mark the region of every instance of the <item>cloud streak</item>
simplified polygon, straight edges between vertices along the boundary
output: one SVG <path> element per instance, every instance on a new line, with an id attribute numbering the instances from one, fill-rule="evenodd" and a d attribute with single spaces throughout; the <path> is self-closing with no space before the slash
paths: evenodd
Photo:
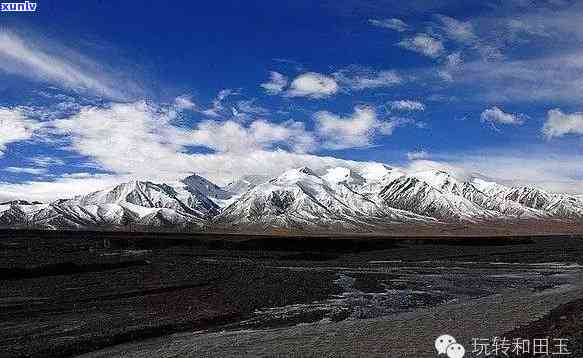
<path id="1" fill-rule="evenodd" d="M 387 19 L 371 19 L 370 18 L 369 23 L 374 26 L 388 29 L 393 30 L 399 32 L 404 32 L 409 30 L 409 26 L 403 21 L 397 18 L 389 18 Z"/>
<path id="2" fill-rule="evenodd" d="M 332 75 L 345 88 L 357 91 L 368 89 L 373 89 L 390 87 L 401 84 L 404 80 L 396 71 L 392 70 L 375 71 L 364 68 L 360 68 L 355 66 L 338 71 Z"/>
<path id="3" fill-rule="evenodd" d="M 128 81 L 117 81 L 103 70 L 100 66 L 78 54 L 71 55 L 72 50 L 66 50 L 69 56 L 64 58 L 39 46 L 35 45 L 30 38 L 23 38 L 15 33 L 2 30 L 0 34 L 0 70 L 39 81 L 52 83 L 72 90 L 89 93 L 112 99 L 128 99 L 128 93 L 120 88 L 135 90 L 135 86 Z M 76 64 L 71 58 L 84 59 Z"/>

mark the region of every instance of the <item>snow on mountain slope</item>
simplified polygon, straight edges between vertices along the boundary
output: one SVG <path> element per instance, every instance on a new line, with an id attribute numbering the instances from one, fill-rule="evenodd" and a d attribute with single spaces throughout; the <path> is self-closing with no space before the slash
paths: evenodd
<path id="1" fill-rule="evenodd" d="M 501 199 L 495 196 L 487 195 L 471 183 L 459 181 L 447 172 L 439 170 L 430 170 L 414 173 L 412 175 L 444 193 L 450 193 L 464 198 L 485 209 L 498 212 L 504 216 L 519 218 L 535 218 L 548 216 L 546 213 L 520 204 L 511 200 Z"/>
<path id="2" fill-rule="evenodd" d="M 431 220 L 419 216 L 394 210 L 385 211 L 374 203 L 363 196 L 353 191 L 344 183 L 330 183 L 306 167 L 298 169 L 290 170 L 266 183 L 257 186 L 246 193 L 238 200 L 225 209 L 216 219 L 217 223 L 230 225 L 253 224 L 273 227 L 300 228 L 308 226 L 315 226 L 340 225 L 351 228 L 372 226 L 375 220 L 396 221 L 416 221 Z"/>
<path id="3" fill-rule="evenodd" d="M 221 189 L 230 195 L 226 200 L 214 200 L 222 208 L 226 208 L 237 200 L 245 193 L 258 185 L 262 184 L 268 181 L 270 178 L 266 176 L 258 175 L 246 175 L 228 184 Z"/>
<path id="4" fill-rule="evenodd" d="M 201 194 L 193 194 L 188 192 L 181 198 L 173 188 L 165 184 L 157 184 L 149 182 L 132 181 L 127 183 L 123 183 L 109 189 L 102 190 L 68 199 L 58 200 L 50 204 L 30 205 L 13 204 L 6 210 L 0 213 L 0 225 L 9 226 L 37 226 L 49 228 L 76 228 L 106 226 L 134 225 L 158 226 L 186 224 L 190 223 L 202 225 L 212 216 L 218 212 L 218 206 Z"/>
<path id="5" fill-rule="evenodd" d="M 357 185 L 354 181 L 350 184 L 351 188 L 373 201 L 378 201 L 378 194 L 390 183 L 399 178 L 406 176 L 406 173 L 400 169 L 378 164 L 367 164 L 360 167 L 357 172 L 359 176 L 365 179 L 364 183 Z"/>
<path id="6" fill-rule="evenodd" d="M 575 197 L 570 195 L 550 193 L 534 187 L 508 187 L 479 179 L 474 179 L 473 183 L 487 194 L 500 200 L 506 200 L 516 202 L 524 206 L 541 211 L 552 217 L 560 219 L 574 219 L 583 218 L 583 202 Z"/>
<path id="7" fill-rule="evenodd" d="M 222 200 L 230 198 L 231 194 L 210 181 L 196 174 L 194 174 L 184 178 L 181 182 L 190 190 L 209 198 L 221 199 Z"/>
<path id="8" fill-rule="evenodd" d="M 436 218 L 445 221 L 474 221 L 492 219 L 497 215 L 493 212 L 483 208 L 467 199 L 461 196 L 452 193 L 440 191 L 427 183 L 412 176 L 402 176 L 389 182 L 377 195 L 377 199 L 380 204 L 390 207 L 409 211 L 417 214 Z"/>
<path id="9" fill-rule="evenodd" d="M 197 206 L 202 205 L 209 207 L 214 206 L 214 211 L 216 211 L 220 208 L 227 206 L 234 201 L 232 192 L 227 191 L 206 179 L 196 174 L 194 174 L 185 178 L 178 184 L 173 186 L 179 194 L 179 197 L 184 199 L 188 204 Z"/>
<path id="10" fill-rule="evenodd" d="M 243 194 L 256 186 L 264 183 L 270 180 L 270 177 L 261 175 L 246 175 L 226 185 L 223 189 L 228 192 L 232 194 Z"/>
<path id="11" fill-rule="evenodd" d="M 74 204 L 82 206 L 89 205 L 119 204 L 128 203 L 147 208 L 164 208 L 187 213 L 187 214 L 201 218 L 209 217 L 215 215 L 218 211 L 218 206 L 201 193 L 195 190 L 180 194 L 173 188 L 166 184 L 156 184 L 151 182 L 137 181 L 130 181 L 132 182 L 123 183 L 109 189 L 94 192 L 86 195 L 78 196 L 69 201 L 68 204 Z"/>
<path id="12" fill-rule="evenodd" d="M 0 213 L 0 226 L 10 226 L 39 224 L 43 225 L 47 222 L 54 220 L 59 217 L 59 214 L 52 210 L 51 205 L 47 204 L 21 205 L 23 204 L 11 204 L 10 208 Z"/>
<path id="13" fill-rule="evenodd" d="M 159 184 L 146 181 L 132 181 L 69 199 L 61 199 L 49 204 L 31 203 L 24 201 L 14 201 L 0 204 L 0 226 L 58 228 L 84 228 L 134 225 L 174 227 L 206 226 L 235 227 L 243 225 L 277 228 L 317 228 L 334 230 L 386 228 L 396 223 L 475 222 L 524 219 L 551 219 L 580 220 L 583 216 L 583 197 L 579 195 L 555 194 L 531 187 L 509 187 L 477 178 L 469 182 L 458 180 L 445 171 L 433 170 L 413 172 L 374 163 L 363 163 L 349 168 L 339 167 L 323 170 L 320 175 L 305 167 L 288 171 L 270 181 L 261 176 L 246 176 L 222 188 L 195 174 L 175 183 Z"/>
<path id="14" fill-rule="evenodd" d="M 431 175 L 420 175 L 420 179 L 411 175 L 400 169 L 378 164 L 366 164 L 357 169 L 357 173 L 352 174 L 352 178 L 344 181 L 351 189 L 383 207 L 403 210 L 420 215 L 432 217 L 444 221 L 474 220 L 491 218 L 495 214 L 459 194 L 464 190 L 461 188 L 453 190 L 443 183 L 443 177 Z M 336 168 L 325 176 L 335 178 L 349 175 L 346 169 Z"/>

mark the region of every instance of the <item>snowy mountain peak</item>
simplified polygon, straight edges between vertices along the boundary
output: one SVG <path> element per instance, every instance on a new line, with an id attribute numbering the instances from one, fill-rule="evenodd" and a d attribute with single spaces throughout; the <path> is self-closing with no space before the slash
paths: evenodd
<path id="1" fill-rule="evenodd" d="M 321 228 L 326 230 L 343 228 L 372 230 L 386 228 L 395 223 L 480 222 L 499 220 L 536 219 L 582 220 L 583 216 L 583 201 L 581 196 L 551 193 L 531 186 L 514 187 L 501 185 L 484 177 L 476 177 L 470 182 L 462 180 L 443 170 L 430 170 L 410 173 L 400 169 L 374 163 L 363 163 L 352 166 L 328 168 L 322 175 L 307 167 L 292 169 L 270 180 L 260 175 L 244 176 L 223 188 L 197 174 L 193 174 L 177 182 L 165 184 L 134 180 L 70 199 L 59 199 L 47 205 L 17 201 L 0 204 L 0 226 L 28 227 L 32 225 L 49 228 L 81 228 L 136 225 L 153 226 L 198 226 L 209 225 L 228 226 L 249 225 L 259 228 Z"/>
<path id="2" fill-rule="evenodd" d="M 305 167 L 289 170 L 285 172 L 281 175 L 269 181 L 271 183 L 277 185 L 287 186 L 296 184 L 299 182 L 311 182 L 322 183 L 323 179 L 320 177 L 313 171 L 309 168 Z"/>
<path id="3" fill-rule="evenodd" d="M 196 174 L 193 174 L 181 180 L 184 185 L 184 189 L 194 194 L 200 194 L 212 198 L 216 199 L 223 200 L 229 199 L 232 195 L 228 192 L 218 186 L 205 178 Z"/>
<path id="4" fill-rule="evenodd" d="M 460 189 L 465 183 L 459 181 L 450 174 L 442 170 L 428 170 L 426 171 L 418 172 L 411 175 L 416 178 L 426 183 L 439 190 L 444 190 L 454 192 Z"/>
<path id="5" fill-rule="evenodd" d="M 237 195 L 242 194 L 258 185 L 262 184 L 270 180 L 270 177 L 261 175 L 246 175 L 226 185 L 223 189 L 233 195 Z"/>

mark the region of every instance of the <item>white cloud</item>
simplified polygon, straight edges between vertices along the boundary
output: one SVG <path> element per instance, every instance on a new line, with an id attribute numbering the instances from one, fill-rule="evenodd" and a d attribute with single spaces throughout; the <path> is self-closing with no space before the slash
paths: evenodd
<path id="1" fill-rule="evenodd" d="M 99 190 L 134 179 L 161 182 L 168 182 L 178 180 L 194 172 L 220 185 L 224 185 L 245 175 L 253 174 L 271 176 L 276 176 L 292 168 L 307 166 L 315 170 L 340 166 L 350 167 L 363 164 L 362 163 L 328 157 L 305 154 L 292 153 L 282 150 L 266 151 L 261 150 L 238 153 L 196 154 L 186 156 L 176 156 L 171 159 L 179 161 L 181 172 L 175 172 L 170 175 L 158 172 L 159 164 L 152 160 L 149 171 L 144 171 L 140 174 L 124 175 L 97 174 L 79 173 L 64 175 L 51 181 L 30 181 L 16 184 L 12 183 L 0 182 L 0 201 L 5 201 L 18 199 L 35 200 L 46 202 L 62 198 L 66 198 Z"/>
<path id="2" fill-rule="evenodd" d="M 403 79 L 397 72 L 392 70 L 374 71 L 364 68 L 354 66 L 339 71 L 333 74 L 333 75 L 340 84 L 353 90 L 360 90 L 395 86 L 402 83 Z"/>
<path id="3" fill-rule="evenodd" d="M 464 166 L 457 163 L 449 163 L 445 161 L 437 161 L 429 160 L 426 158 L 415 158 L 403 169 L 405 172 L 412 173 L 421 172 L 431 170 L 437 170 L 444 171 L 450 174 L 455 178 L 459 180 L 465 181 L 470 179 L 472 175 L 471 171 L 468 171 Z"/>
<path id="4" fill-rule="evenodd" d="M 0 107 L 0 157 L 3 155 L 7 145 L 15 142 L 27 140 L 32 138 L 34 131 L 40 127 L 39 123 L 26 118 L 22 110 L 17 108 L 13 109 L 9 108 Z"/>
<path id="5" fill-rule="evenodd" d="M 563 112 L 559 109 L 553 109 L 548 112 L 546 121 L 543 128 L 543 133 L 546 138 L 560 137 L 569 134 L 583 135 L 583 113 L 579 112 L 568 114 Z"/>
<path id="6" fill-rule="evenodd" d="M 334 78 L 318 73 L 312 72 L 308 72 L 297 77 L 292 81 L 288 90 L 285 96 L 292 97 L 308 97 L 316 99 L 328 97 L 338 92 L 339 86 Z"/>
<path id="7" fill-rule="evenodd" d="M 448 16 L 442 15 L 436 15 L 437 19 L 441 22 L 441 28 L 449 38 L 455 41 L 465 44 L 471 44 L 476 42 L 477 38 L 472 23 L 468 21 L 466 22 L 460 21 Z"/>
<path id="8" fill-rule="evenodd" d="M 223 89 L 218 92 L 212 103 L 212 107 L 205 110 L 199 112 L 210 117 L 219 117 L 224 114 L 225 108 L 223 103 L 225 99 L 231 96 L 239 95 L 239 92 L 235 90 L 231 89 Z"/>
<path id="9" fill-rule="evenodd" d="M 508 19 L 507 26 L 511 37 L 513 38 L 525 35 L 532 36 L 550 37 L 551 35 L 546 27 L 543 23 L 531 22 L 519 19 Z"/>
<path id="10" fill-rule="evenodd" d="M 392 110 L 404 111 L 425 111 L 425 105 L 422 103 L 417 101 L 411 100 L 400 100 L 396 101 L 393 101 L 389 103 Z"/>
<path id="11" fill-rule="evenodd" d="M 565 42 L 573 44 L 573 41 L 580 41 L 583 37 L 583 31 L 579 25 L 579 20 L 583 14 L 583 7 L 580 2 L 575 1 L 562 9 L 538 8 L 512 12 L 511 17 L 505 19 L 507 28 L 510 33 L 511 39 L 516 39 L 529 41 L 533 40 L 538 41 L 552 39 L 555 41 Z"/>
<path id="12" fill-rule="evenodd" d="M 430 169 L 445 170 L 461 180 L 466 180 L 476 176 L 493 180 L 506 185 L 532 185 L 556 192 L 583 193 L 583 182 L 581 178 L 580 159 L 571 155 L 559 155 L 543 151 L 529 150 L 528 155 L 524 155 L 524 147 L 519 153 L 506 150 L 494 152 L 484 150 L 477 154 L 467 153 L 454 153 L 450 155 L 432 155 L 440 160 L 414 159 L 403 169 L 408 172 L 417 172 Z M 221 185 L 248 174 L 275 176 L 291 168 L 307 166 L 315 170 L 339 166 L 359 168 L 364 163 L 313 155 L 292 153 L 281 150 L 274 151 L 254 151 L 246 153 L 233 153 L 199 154 L 186 157 L 184 175 L 195 172 Z M 160 177 L 157 172 L 157 166 L 154 161 L 151 170 L 140 175 L 122 176 L 118 175 L 79 173 L 64 175 L 52 181 L 34 181 L 17 184 L 0 182 L 0 201 L 19 199 L 47 201 L 74 196 L 105 188 L 132 179 L 167 181 L 179 179 L 180 175 L 169 177 Z"/>
<path id="13" fill-rule="evenodd" d="M 175 99 L 175 104 L 178 109 L 188 109 L 192 110 L 197 108 L 196 104 L 193 102 L 191 97 L 186 95 L 182 95 L 184 96 L 180 96 Z"/>
<path id="14" fill-rule="evenodd" d="M 72 142 L 70 148 L 80 154 L 94 158 L 105 168 L 120 173 L 137 173 L 148 171 L 148 166 L 156 165 L 157 169 L 161 171 L 175 171 L 173 160 L 181 156 L 180 151 L 183 145 L 188 142 L 188 132 L 170 125 L 172 118 L 169 113 L 145 102 L 138 102 L 125 104 L 113 104 L 107 108 L 95 107 L 83 107 L 79 113 L 66 119 L 55 120 L 51 124 L 57 134 L 63 135 Z"/>
<path id="15" fill-rule="evenodd" d="M 269 95 L 273 95 L 281 93 L 287 85 L 288 81 L 287 77 L 280 73 L 273 71 L 270 72 L 270 77 L 269 81 L 261 84 L 261 85 Z"/>
<path id="16" fill-rule="evenodd" d="M 507 113 L 502 110 L 499 107 L 495 106 L 485 110 L 481 114 L 481 121 L 483 122 L 504 124 L 517 125 L 523 124 L 527 119 L 526 115 L 522 114 L 517 114 Z"/>
<path id="17" fill-rule="evenodd" d="M 583 193 L 583 184 L 580 159 L 576 156 L 558 153 L 550 151 L 548 147 L 541 148 L 527 148 L 521 147 L 520 150 L 491 150 L 483 149 L 478 153 L 455 153 L 445 156 L 436 156 L 441 158 L 440 164 L 446 165 L 450 167 L 461 176 L 471 177 L 476 176 L 498 182 L 505 185 L 520 186 L 530 185 L 554 192 Z"/>
<path id="18" fill-rule="evenodd" d="M 315 141 L 312 135 L 305 131 L 303 123 L 297 122 L 288 122 L 281 124 L 275 124 L 262 120 L 258 120 L 253 122 L 247 127 L 233 121 L 218 122 L 214 121 L 208 121 L 200 123 L 197 128 L 190 133 L 189 137 L 192 138 L 192 144 L 204 146 L 220 152 L 241 153 L 271 148 L 278 145 L 288 146 L 292 150 L 298 152 L 306 152 L 315 149 Z"/>
<path id="19" fill-rule="evenodd" d="M 478 60 L 462 64 L 458 68 L 455 82 L 469 86 L 476 95 L 476 99 L 493 102 L 514 102 L 551 101 L 563 103 L 579 103 L 583 89 L 583 51 L 577 50 L 573 52 L 539 56 L 524 60 L 488 61 Z"/>
<path id="20" fill-rule="evenodd" d="M 23 174 L 40 175 L 45 174 L 47 173 L 47 169 L 43 168 L 23 167 L 7 167 L 1 170 L 3 170 L 4 171 L 17 174 Z"/>
<path id="21" fill-rule="evenodd" d="M 85 173 L 82 175 L 78 174 L 69 175 L 66 174 L 55 180 L 51 181 L 31 181 L 16 183 L 0 182 L 0 201 L 21 200 L 48 202 L 63 198 L 69 198 L 99 190 L 130 180 L 130 177 L 123 177 L 115 175 L 101 174 L 91 174 Z"/>
<path id="22" fill-rule="evenodd" d="M 255 104 L 255 100 L 241 100 L 236 103 L 236 105 L 237 109 L 241 112 L 248 114 L 265 116 L 270 114 L 270 111 L 266 108 Z"/>
<path id="23" fill-rule="evenodd" d="M 417 150 L 419 151 L 415 151 L 409 152 L 407 154 L 407 158 L 410 160 L 417 160 L 426 159 L 430 156 L 428 152 L 424 150 Z"/>
<path id="24" fill-rule="evenodd" d="M 444 47 L 442 41 L 431 36 L 423 33 L 418 33 L 414 37 L 405 39 L 398 43 L 399 46 L 404 48 L 424 55 L 432 58 L 436 58 L 440 56 L 444 51 Z"/>
<path id="25" fill-rule="evenodd" d="M 370 18 L 369 23 L 374 26 L 385 28 L 393 30 L 400 32 L 404 32 L 408 30 L 409 26 L 403 21 L 399 19 L 395 18 L 391 18 L 389 19 L 371 19 Z"/>
<path id="26" fill-rule="evenodd" d="M 71 141 L 68 149 L 89 157 L 103 169 L 121 175 L 164 177 L 175 177 L 179 174 L 196 170 L 196 163 L 219 155 L 208 155 L 189 154 L 186 149 L 190 146 L 202 146 L 226 155 L 241 156 L 254 151 L 272 150 L 282 148 L 298 153 L 310 151 L 316 147 L 316 142 L 312 134 L 305 130 L 303 123 L 290 121 L 282 123 L 273 123 L 263 120 L 257 120 L 246 125 L 233 121 L 202 121 L 193 128 L 176 127 L 173 123 L 176 113 L 145 102 L 113 104 L 106 108 L 96 107 L 85 107 L 77 114 L 71 117 L 51 122 L 53 131 Z"/>
<path id="27" fill-rule="evenodd" d="M 123 99 L 128 97 L 127 92 L 137 91 L 137 87 L 128 80 L 118 81 L 108 74 L 98 65 L 89 59 L 68 49 L 64 49 L 54 44 L 52 51 L 35 45 L 29 37 L 25 39 L 14 33 L 0 30 L 0 69 L 8 73 L 20 75 L 36 80 L 54 83 L 69 89 L 91 92 L 104 97 Z"/>
<path id="28" fill-rule="evenodd" d="M 354 108 L 354 113 L 349 117 L 341 117 L 327 111 L 323 111 L 315 113 L 315 117 L 317 124 L 317 132 L 324 140 L 324 146 L 333 149 L 340 149 L 364 147 L 372 145 L 372 140 L 375 134 L 379 133 L 385 135 L 390 135 L 396 127 L 412 122 L 409 119 L 398 118 L 388 121 L 382 121 L 378 119 L 375 110 L 369 107 L 359 106 Z"/>
<path id="29" fill-rule="evenodd" d="M 457 51 L 446 56 L 445 62 L 442 66 L 438 71 L 438 75 L 443 79 L 447 81 L 453 81 L 455 75 L 458 71 L 460 67 L 463 63 L 461 52 Z"/>
<path id="30" fill-rule="evenodd" d="M 38 156 L 31 158 L 27 159 L 27 162 L 32 164 L 36 167 L 46 168 L 52 166 L 61 166 L 65 164 L 65 161 L 59 158 L 52 157 L 46 156 Z"/>

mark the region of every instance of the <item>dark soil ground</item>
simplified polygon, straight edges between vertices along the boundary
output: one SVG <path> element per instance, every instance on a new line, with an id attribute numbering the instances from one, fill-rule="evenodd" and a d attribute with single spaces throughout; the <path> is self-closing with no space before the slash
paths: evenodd
<path id="1" fill-rule="evenodd" d="M 519 338 L 523 338 L 533 342 L 536 338 L 542 341 L 543 347 L 548 341 L 549 356 L 558 356 L 583 357 L 583 297 L 581 299 L 567 303 L 556 308 L 543 318 L 514 330 L 504 335 L 510 339 Z M 540 357 L 544 354 L 534 354 L 532 347 L 528 354 L 509 354 L 510 357 Z M 564 349 L 558 346 L 564 344 Z M 546 351 L 546 347 L 541 349 Z M 563 355 L 558 355 L 562 351 Z M 560 339 L 563 339 L 562 344 Z"/>
<path id="2" fill-rule="evenodd" d="M 338 270 L 355 271 L 367 263 L 378 260 L 415 262 L 436 261 L 547 263 L 558 262 L 583 264 L 583 240 L 576 235 L 554 236 L 423 238 L 386 238 L 378 236 L 354 237 L 315 237 L 251 236 L 78 232 L 38 232 L 4 231 L 0 234 L 0 357 L 68 357 L 125 342 L 135 341 L 186 331 L 222 329 L 252 318 L 256 311 L 266 307 L 278 307 L 322 301 L 344 292 L 338 281 Z M 548 317 L 507 335 L 551 335 L 571 338 L 570 349 L 581 353 L 581 324 L 583 316 L 579 302 L 557 308 Z M 389 274 L 366 274 L 355 272 L 354 289 L 369 292 L 381 292 Z M 309 323 L 323 317 L 317 312 L 300 319 Z M 295 324 L 301 322 L 276 322 L 275 325 Z"/>

